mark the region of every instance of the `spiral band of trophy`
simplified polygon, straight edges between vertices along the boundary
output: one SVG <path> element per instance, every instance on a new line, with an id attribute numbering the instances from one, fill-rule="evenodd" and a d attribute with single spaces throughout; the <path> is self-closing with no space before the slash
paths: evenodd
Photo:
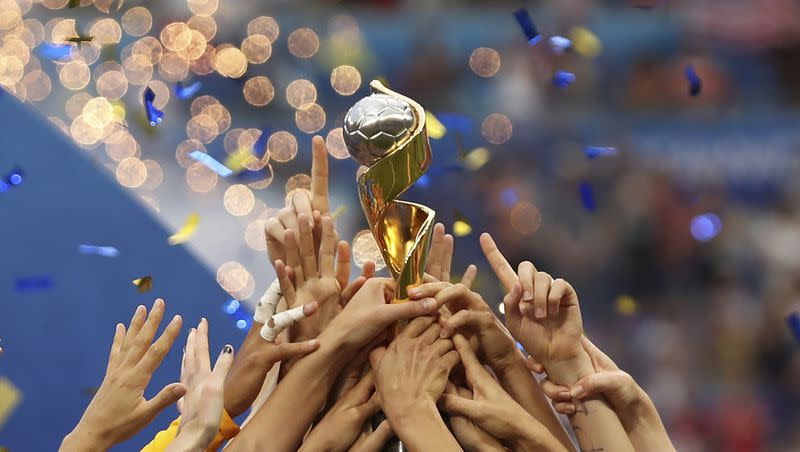
<path id="1" fill-rule="evenodd" d="M 432 233 L 435 212 L 427 206 L 396 199 L 421 177 L 431 164 L 431 151 L 425 125 L 425 111 L 418 103 L 386 88 L 378 81 L 371 81 L 370 86 L 374 93 L 358 102 L 347 112 L 342 132 L 352 157 L 367 167 L 357 178 L 360 200 L 369 225 L 389 269 L 397 283 L 393 303 L 408 302 L 407 287 L 422 284 Z"/>

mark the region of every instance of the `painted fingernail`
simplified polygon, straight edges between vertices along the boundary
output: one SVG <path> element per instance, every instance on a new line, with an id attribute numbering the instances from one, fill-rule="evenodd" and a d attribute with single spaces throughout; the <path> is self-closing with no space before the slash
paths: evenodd
<path id="1" fill-rule="evenodd" d="M 222 353 L 225 354 L 229 354 L 233 352 L 233 349 L 231 345 L 225 345 L 222 350 Z"/>
<path id="2" fill-rule="evenodd" d="M 532 300 L 533 298 L 533 293 L 527 290 L 523 292 L 523 299 L 526 300 Z"/>
<path id="3" fill-rule="evenodd" d="M 429 298 L 423 302 L 423 306 L 426 310 L 430 310 L 436 308 L 437 304 L 435 299 Z"/>
<path id="4" fill-rule="evenodd" d="M 583 386 L 581 385 L 575 385 L 570 391 L 570 395 L 574 398 L 578 398 L 583 394 L 584 390 Z"/>
<path id="5" fill-rule="evenodd" d="M 546 312 L 544 308 L 540 307 L 536 307 L 535 312 L 535 317 L 539 319 L 542 319 L 546 317 Z"/>

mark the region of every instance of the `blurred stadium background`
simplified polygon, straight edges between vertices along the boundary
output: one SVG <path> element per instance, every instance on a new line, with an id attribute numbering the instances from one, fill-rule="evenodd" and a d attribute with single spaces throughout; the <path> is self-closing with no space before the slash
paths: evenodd
<path id="1" fill-rule="evenodd" d="M 539 268 L 573 282 L 581 297 L 587 333 L 651 394 L 679 451 L 800 451 L 800 353 L 784 318 L 800 308 L 800 158 L 800 5 L 796 0 L 560 1 L 264 1 L 0 0 L 0 144 L 0 246 L 0 347 L 0 444 L 13 450 L 52 450 L 76 421 L 101 379 L 114 322 L 125 320 L 138 304 L 164 295 L 170 313 L 184 313 L 185 325 L 209 316 L 214 346 L 240 341 L 248 324 L 246 307 L 258 299 L 274 276 L 264 251 L 263 222 L 281 206 L 288 191 L 309 185 L 311 135 L 324 135 L 331 155 L 332 197 L 341 237 L 353 241 L 358 260 L 374 256 L 355 191 L 356 163 L 349 158 L 339 132 L 344 114 L 376 77 L 425 106 L 445 127 L 433 141 L 434 167 L 405 197 L 435 208 L 439 220 L 456 233 L 456 269 L 477 262 L 481 271 L 477 289 L 497 305 L 503 296 L 476 243 L 480 232 L 490 231 L 514 263 L 530 258 Z M 221 161 L 246 155 L 243 172 L 223 178 L 187 156 L 197 149 Z M 531 47 L 511 14 L 519 7 L 527 7 L 545 39 Z M 148 124 L 142 97 L 148 85 L 165 117 L 155 128 Z M 177 379 L 180 348 L 175 346 L 152 385 Z M 170 412 L 119 450 L 137 450 L 176 413 Z M 172 247 L 166 241 L 196 213 L 200 220 L 190 240 Z M 117 247 L 117 257 L 79 255 L 80 243 Z M 691 63 L 702 80 L 702 93 L 691 97 L 684 69 Z M 152 274 L 154 290 L 140 295 L 129 281 Z M 547 40 L 556 35 L 571 38 L 573 48 L 560 55 Z M 574 73 L 575 83 L 563 89 L 552 84 L 556 70 Z M 617 154 L 588 159 L 586 146 L 614 147 Z M 202 84 L 194 95 L 178 96 L 175 82 Z M 583 197 L 580 187 L 590 187 L 593 203 Z M 93 39 L 61 47 L 68 38 Z M 22 183 L 8 183 L 17 170 Z"/>

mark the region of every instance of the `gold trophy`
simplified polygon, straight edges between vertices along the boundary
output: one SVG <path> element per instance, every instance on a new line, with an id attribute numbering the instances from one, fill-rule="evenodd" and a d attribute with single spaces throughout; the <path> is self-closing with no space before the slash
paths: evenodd
<path id="1" fill-rule="evenodd" d="M 404 192 L 427 170 L 431 163 L 431 151 L 426 129 L 424 109 L 416 102 L 386 88 L 378 81 L 369 83 L 373 94 L 358 101 L 346 114 L 343 127 L 344 140 L 352 157 L 364 166 L 359 169 L 357 180 L 360 200 L 371 230 L 389 270 L 397 282 L 392 303 L 408 302 L 407 288 L 422 283 L 431 240 L 435 211 L 425 206 L 395 199 Z M 383 450 L 393 452 L 402 452 L 406 450 L 401 441 L 390 441 Z M 376 428 L 385 417 L 381 415 L 372 421 Z"/>
<path id="2" fill-rule="evenodd" d="M 343 132 L 344 139 L 351 156 L 363 165 L 359 170 L 357 179 L 360 201 L 369 224 L 386 264 L 397 283 L 392 304 L 408 301 L 407 288 L 422 283 L 430 244 L 435 212 L 427 206 L 395 199 L 404 192 L 427 170 L 431 163 L 431 151 L 426 129 L 424 109 L 416 102 L 385 87 L 377 80 L 370 83 L 373 94 L 358 101 L 347 113 L 344 119 Z"/>

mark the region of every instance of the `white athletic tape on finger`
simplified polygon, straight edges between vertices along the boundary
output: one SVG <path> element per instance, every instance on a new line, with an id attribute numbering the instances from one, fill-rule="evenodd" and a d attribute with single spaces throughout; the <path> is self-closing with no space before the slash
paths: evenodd
<path id="1" fill-rule="evenodd" d="M 279 301 L 282 295 L 280 291 L 280 285 L 277 278 L 266 290 L 259 302 L 255 310 L 253 319 L 257 322 L 262 323 L 266 323 L 268 319 L 274 315 Z"/>
<path id="2" fill-rule="evenodd" d="M 303 311 L 304 306 L 299 306 L 273 315 L 270 322 L 265 323 L 261 330 L 261 337 L 267 341 L 273 342 L 281 332 L 298 321 L 307 318 Z M 269 326 L 271 322 L 273 326 Z"/>

